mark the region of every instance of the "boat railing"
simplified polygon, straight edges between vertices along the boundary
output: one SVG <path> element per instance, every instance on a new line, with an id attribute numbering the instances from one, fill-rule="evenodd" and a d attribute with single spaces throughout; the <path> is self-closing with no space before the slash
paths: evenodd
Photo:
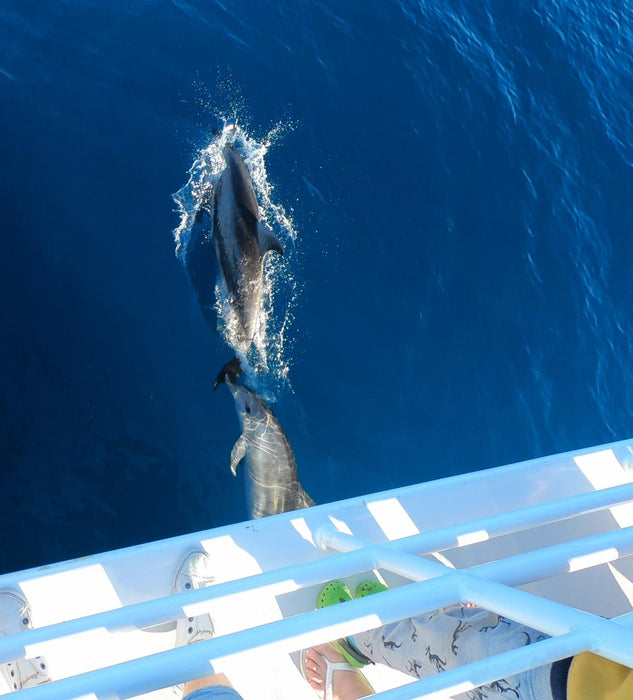
<path id="1" fill-rule="evenodd" d="M 209 674 L 221 661 L 259 650 L 272 650 L 286 654 L 454 604 L 472 603 L 541 631 L 548 639 L 379 693 L 376 698 L 396 700 L 453 696 L 506 677 L 588 650 L 633 668 L 633 615 L 608 619 L 519 588 L 524 584 L 617 561 L 633 553 L 633 527 L 618 528 L 460 569 L 424 555 L 614 507 L 633 500 L 633 484 L 629 483 L 449 526 L 387 542 L 371 542 L 327 524 L 315 532 L 315 542 L 328 556 L 200 589 L 149 600 L 0 638 L 0 662 L 33 656 L 40 644 L 102 628 L 109 632 L 148 628 L 175 620 L 196 605 L 211 601 L 220 602 L 238 594 L 264 591 L 269 595 L 282 595 L 337 578 L 343 578 L 370 570 L 388 572 L 409 581 L 385 592 L 318 610 L 311 610 L 251 628 L 217 636 L 207 641 L 164 651 L 56 681 L 16 693 L 19 699 L 129 698 Z"/>

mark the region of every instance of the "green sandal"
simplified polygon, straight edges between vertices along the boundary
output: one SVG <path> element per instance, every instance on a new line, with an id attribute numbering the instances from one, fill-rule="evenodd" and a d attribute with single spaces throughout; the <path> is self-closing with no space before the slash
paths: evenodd
<path id="1" fill-rule="evenodd" d="M 383 584 L 376 580 L 373 579 L 362 582 L 356 589 L 355 598 L 360 598 L 377 593 L 389 590 L 387 586 Z"/>
<path id="2" fill-rule="evenodd" d="M 333 605 L 346 602 L 353 600 L 350 590 L 344 582 L 339 580 L 334 580 L 326 584 L 317 597 L 317 608 L 320 609 Z M 362 655 L 352 646 L 347 638 L 342 638 L 331 643 L 343 656 L 349 664 L 356 668 L 362 668 L 371 661 Z"/>
<path id="3" fill-rule="evenodd" d="M 351 593 L 348 587 L 343 581 L 338 580 L 334 580 L 327 583 L 321 590 L 317 599 L 317 608 L 319 609 L 336 604 L 353 600 Z"/>

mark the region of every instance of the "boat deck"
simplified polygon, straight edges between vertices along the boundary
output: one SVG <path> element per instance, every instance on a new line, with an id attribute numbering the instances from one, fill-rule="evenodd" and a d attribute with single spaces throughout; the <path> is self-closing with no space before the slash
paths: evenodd
<path id="1" fill-rule="evenodd" d="M 615 652 L 617 635 L 633 635 L 628 627 L 633 593 L 633 440 L 430 482 L 80 559 L 1 576 L 0 589 L 20 590 L 32 607 L 33 630 L 0 639 L 0 660 L 45 654 L 54 683 L 18 693 L 19 698 L 179 698 L 172 685 L 216 670 L 225 672 L 246 700 L 314 700 L 315 695 L 298 672 L 298 649 L 378 625 L 382 622 L 469 599 L 514 618 L 561 637 L 555 654 L 588 646 L 633 667 L 633 652 Z M 392 592 L 315 612 L 316 595 L 326 580 L 343 577 L 352 588 L 370 576 L 386 581 Z M 173 577 L 180 560 L 191 550 L 208 551 L 217 572 L 210 588 L 171 596 Z M 210 612 L 217 636 L 212 640 L 174 651 L 175 617 Z M 412 678 L 374 666 L 366 672 L 378 692 L 414 682 Z M 423 697 L 434 688 L 416 683 L 403 695 L 386 692 L 385 697 Z M 447 697 L 461 680 L 456 677 L 438 697 Z M 492 673 L 481 666 L 469 675 L 475 685 L 479 674 Z M 517 662 L 528 668 L 537 656 Z"/>

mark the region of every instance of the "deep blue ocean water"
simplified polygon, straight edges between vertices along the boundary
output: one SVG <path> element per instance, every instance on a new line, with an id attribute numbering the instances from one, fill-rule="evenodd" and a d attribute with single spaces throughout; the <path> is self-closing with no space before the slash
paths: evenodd
<path id="1" fill-rule="evenodd" d="M 286 267 L 270 312 L 285 334 L 275 376 L 266 391 L 295 451 L 302 483 L 318 503 L 627 437 L 633 432 L 633 292 L 633 6 L 632 2 L 463 0 L 381 2 L 148 0 L 135 2 L 5 0 L 0 6 L 0 169 L 2 320 L 0 418 L 0 570 L 8 571 L 242 520 L 246 517 L 243 484 L 229 473 L 229 454 L 240 429 L 229 392 L 210 385 L 231 351 L 203 320 L 173 240 L 181 218 L 173 197 L 225 118 L 235 118 L 254 143 L 270 143 L 263 159 L 271 200 L 288 215 Z"/>

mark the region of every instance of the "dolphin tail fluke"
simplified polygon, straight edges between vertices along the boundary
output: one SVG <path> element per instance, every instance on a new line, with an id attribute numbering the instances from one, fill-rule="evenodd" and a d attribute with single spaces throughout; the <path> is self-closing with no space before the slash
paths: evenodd
<path id="1" fill-rule="evenodd" d="M 269 251 L 274 251 L 283 256 L 284 256 L 283 248 L 280 242 L 271 229 L 263 222 L 259 221 L 257 225 L 257 237 L 261 255 L 264 256 Z"/>
<path id="2" fill-rule="evenodd" d="M 215 390 L 218 386 L 226 381 L 227 377 L 232 381 L 235 381 L 242 372 L 242 368 L 238 357 L 235 357 L 225 365 L 218 374 L 213 385 L 213 390 Z"/>

